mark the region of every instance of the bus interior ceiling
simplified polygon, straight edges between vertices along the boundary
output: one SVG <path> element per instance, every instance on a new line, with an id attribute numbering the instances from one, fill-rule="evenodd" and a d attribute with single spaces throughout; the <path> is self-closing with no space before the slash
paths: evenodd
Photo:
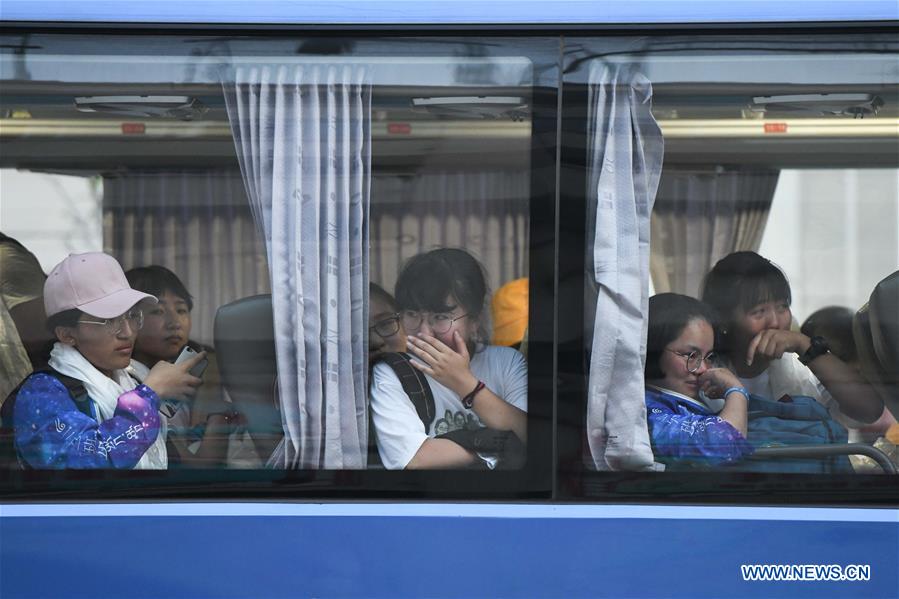
<path id="1" fill-rule="evenodd" d="M 0 166 L 27 170 L 103 173 L 129 170 L 204 169 L 237 168 L 237 161 L 221 88 L 209 85 L 58 85 L 8 80 L 0 93 L 0 137 L 4 144 Z M 855 168 L 896 166 L 899 162 L 896 140 L 899 129 L 899 88 L 895 85 L 804 85 L 659 83 L 654 88 L 653 109 L 666 141 L 666 165 L 752 165 L 782 168 L 825 167 Z M 467 170 L 514 168 L 527 165 L 530 137 L 530 88 L 438 88 L 374 86 L 372 96 L 372 172 L 406 174 L 450 169 Z M 169 117 L 142 118 L 134 116 L 77 111 L 75 97 L 114 96 L 128 97 L 174 95 L 190 97 L 206 108 L 188 121 Z M 415 98 L 519 97 L 524 105 L 490 113 L 460 105 L 451 111 L 426 109 L 413 105 Z M 768 106 L 760 110 L 754 98 L 780 96 L 816 98 L 846 98 L 846 114 L 824 114 L 813 103 L 796 107 Z M 876 114 L 851 114 L 856 98 L 871 98 L 876 104 Z"/>
<path id="2" fill-rule="evenodd" d="M 0 167 L 52 171 L 57 170 L 111 173 L 125 170 L 208 169 L 237 168 L 238 164 L 221 87 L 201 85 L 53 85 L 6 81 L 0 96 L 0 138 L 4 143 Z M 432 170 L 520 168 L 527 165 L 530 137 L 529 88 L 496 89 L 374 86 L 372 96 L 372 172 L 410 174 Z M 99 112 L 87 113 L 77 110 L 74 98 L 106 96 L 141 97 L 185 95 L 205 108 L 187 121 L 169 117 L 143 117 Z M 438 97 L 445 100 L 455 96 L 465 99 L 475 97 L 521 98 L 523 104 L 485 114 L 483 110 L 463 104 L 441 110 L 414 106 L 415 99 Z M 90 151 L 85 152 L 85 143 L 89 143 Z"/>

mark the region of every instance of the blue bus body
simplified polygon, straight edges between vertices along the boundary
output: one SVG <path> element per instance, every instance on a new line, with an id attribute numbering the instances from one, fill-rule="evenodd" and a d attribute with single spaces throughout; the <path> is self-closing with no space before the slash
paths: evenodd
<path id="1" fill-rule="evenodd" d="M 364 597 L 793 597 L 896 597 L 899 580 L 896 565 L 899 525 L 897 509 L 860 509 L 656 506 L 403 503 L 170 503 L 80 504 L 2 506 L 0 560 L 4 597 Z M 848 579 L 847 566 L 869 566 L 869 580 L 813 580 L 817 574 L 801 574 L 806 580 L 746 580 L 740 567 L 773 564 L 839 566 Z"/>
<path id="2" fill-rule="evenodd" d="M 806 507 L 780 500 L 771 505 L 673 505 L 658 496 L 649 501 L 582 503 L 560 501 L 550 498 L 492 502 L 399 500 L 366 496 L 362 500 L 298 498 L 180 501 L 175 497 L 121 501 L 4 500 L 0 507 L 0 597 L 6 599 L 60 597 L 601 597 L 834 597 L 899 598 L 899 508 L 894 505 L 839 507 Z M 224 26 L 252 32 L 272 27 L 353 32 L 359 28 L 468 31 L 467 27 L 519 31 L 675 27 L 682 29 L 820 25 L 822 32 L 834 27 L 897 24 L 899 7 L 894 0 L 849 2 L 771 1 L 702 2 L 634 1 L 623 2 L 449 1 L 237 2 L 92 2 L 1 0 L 2 27 L 98 28 L 126 36 L 130 27 L 171 31 L 173 27 L 208 29 Z M 798 565 L 780 580 L 749 580 L 742 566 Z"/>

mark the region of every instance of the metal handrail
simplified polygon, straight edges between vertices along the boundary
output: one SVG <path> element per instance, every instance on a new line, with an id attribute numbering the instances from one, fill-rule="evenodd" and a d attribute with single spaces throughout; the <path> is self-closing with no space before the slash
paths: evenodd
<path id="1" fill-rule="evenodd" d="M 757 448 L 750 459 L 789 458 L 819 458 L 843 455 L 863 455 L 874 460 L 886 474 L 897 474 L 896 467 L 884 452 L 872 446 L 858 443 L 847 443 L 845 444 L 798 445 L 767 447 Z"/>

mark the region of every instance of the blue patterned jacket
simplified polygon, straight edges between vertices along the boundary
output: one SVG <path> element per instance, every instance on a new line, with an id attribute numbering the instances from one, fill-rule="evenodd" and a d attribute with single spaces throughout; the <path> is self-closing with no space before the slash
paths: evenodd
<path id="1" fill-rule="evenodd" d="M 706 468 L 739 461 L 753 453 L 753 448 L 742 434 L 729 423 L 711 412 L 703 403 L 678 393 L 647 385 L 645 396 L 648 424 L 652 447 L 656 460 L 667 465 L 667 470 Z"/>
<path id="2" fill-rule="evenodd" d="M 65 468 L 133 468 L 158 436 L 160 426 L 159 399 L 155 392 L 144 384 L 119 396 L 114 416 L 101 423 L 97 422 L 93 401 L 85 397 L 91 416 L 81 411 L 67 389 L 56 377 L 43 373 L 30 375 L 16 396 L 13 418 L 17 454 L 32 468 L 42 469 Z"/>

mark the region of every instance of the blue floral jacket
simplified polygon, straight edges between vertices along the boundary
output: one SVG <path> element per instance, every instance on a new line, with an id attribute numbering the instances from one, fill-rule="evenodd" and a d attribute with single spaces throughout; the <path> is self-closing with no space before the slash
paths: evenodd
<path id="1" fill-rule="evenodd" d="M 702 403 L 680 394 L 647 385 L 645 395 L 649 429 L 652 447 L 656 460 L 666 464 L 669 470 L 701 468 L 736 462 L 753 453 L 753 448 L 742 434 L 729 423 L 713 413 Z"/>

